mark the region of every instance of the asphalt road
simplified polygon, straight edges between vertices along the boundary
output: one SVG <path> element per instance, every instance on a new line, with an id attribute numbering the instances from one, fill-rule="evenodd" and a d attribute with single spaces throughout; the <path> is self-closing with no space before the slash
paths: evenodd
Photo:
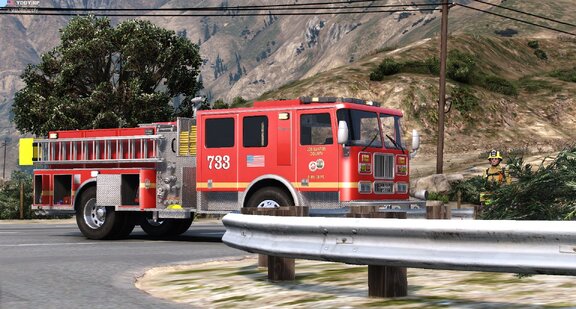
<path id="1" fill-rule="evenodd" d="M 0 309 L 27 308 L 189 308 L 191 307 L 167 302 L 152 297 L 134 287 L 135 278 L 143 274 L 146 269 L 161 265 L 169 265 L 216 259 L 223 257 L 245 255 L 245 253 L 228 247 L 220 241 L 225 230 L 222 225 L 211 225 L 193 224 L 189 231 L 177 238 L 150 240 L 138 226 L 128 239 L 113 241 L 97 241 L 89 240 L 82 236 L 75 224 L 0 224 Z"/>

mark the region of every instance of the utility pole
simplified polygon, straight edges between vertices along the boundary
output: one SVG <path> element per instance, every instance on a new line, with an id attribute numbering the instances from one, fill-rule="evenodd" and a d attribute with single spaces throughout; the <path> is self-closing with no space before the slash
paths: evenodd
<path id="1" fill-rule="evenodd" d="M 447 48 L 448 26 L 448 15 L 449 5 L 448 0 L 444 0 L 442 4 L 441 29 L 440 40 L 440 75 L 438 109 L 438 129 L 437 152 L 437 157 L 436 174 L 443 174 L 443 160 L 444 138 L 444 131 L 445 123 L 444 125 L 446 90 L 446 70 Z"/>
<path id="2" fill-rule="evenodd" d="M 3 143 L 2 146 L 4 147 L 4 151 L 3 168 L 3 180 L 5 180 L 5 173 L 6 157 L 7 149 L 8 139 L 6 138 Z"/>

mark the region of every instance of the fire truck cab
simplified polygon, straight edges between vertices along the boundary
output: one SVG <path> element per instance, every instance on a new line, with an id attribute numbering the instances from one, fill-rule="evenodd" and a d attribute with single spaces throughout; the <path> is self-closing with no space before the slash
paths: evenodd
<path id="1" fill-rule="evenodd" d="M 378 206 L 382 209 L 421 207 L 426 201 L 409 196 L 409 162 L 420 144 L 417 133 L 413 134 L 412 154 L 404 146 L 401 127 L 402 111 L 380 107 L 378 103 L 356 99 L 328 97 L 315 98 L 303 97 L 298 99 L 254 102 L 254 107 L 198 111 L 195 119 L 179 117 L 175 122 L 144 124 L 136 128 L 54 131 L 45 139 L 21 139 L 21 164 L 35 164 L 33 209 L 42 212 L 66 212 L 76 214 L 77 223 L 84 236 L 94 239 L 124 238 L 139 224 L 146 233 L 155 236 L 180 235 L 189 228 L 195 214 L 237 211 L 244 207 L 310 206 L 310 212 L 346 212 L 350 206 Z"/>

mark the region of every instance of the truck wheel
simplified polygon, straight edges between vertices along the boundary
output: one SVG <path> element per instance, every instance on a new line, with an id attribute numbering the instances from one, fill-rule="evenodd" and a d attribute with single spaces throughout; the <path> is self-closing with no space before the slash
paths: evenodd
<path id="1" fill-rule="evenodd" d="M 178 219 L 174 221 L 176 221 L 172 231 L 171 230 L 171 235 L 177 236 L 182 234 L 186 232 L 190 227 L 193 221 L 193 217 L 192 217 L 188 219 Z"/>
<path id="2" fill-rule="evenodd" d="M 127 225 L 128 223 L 127 217 L 122 214 L 115 211 L 114 207 L 96 206 L 96 187 L 91 187 L 85 190 L 80 197 L 80 204 L 76 211 L 76 218 L 77 224 L 80 230 L 85 237 L 96 240 L 118 238 L 123 233 L 127 235 L 130 232 Z"/>
<path id="3" fill-rule="evenodd" d="M 157 221 L 153 221 L 151 218 L 144 217 L 140 224 L 141 228 L 150 236 L 155 237 L 163 237 L 176 236 L 181 234 L 187 231 L 192 223 L 193 218 L 185 219 L 161 219 Z"/>
<path id="4" fill-rule="evenodd" d="M 131 234 L 135 227 L 138 222 L 137 218 L 140 218 L 135 215 L 137 214 L 129 213 L 117 213 L 117 215 L 121 215 L 125 217 L 125 221 L 113 237 L 115 239 L 120 239 L 125 238 Z"/>
<path id="5" fill-rule="evenodd" d="M 284 191 L 276 187 L 266 187 L 257 191 L 249 200 L 246 205 L 246 207 L 269 208 L 277 208 L 281 206 L 293 206 L 294 204 L 291 197 L 287 195 Z"/>

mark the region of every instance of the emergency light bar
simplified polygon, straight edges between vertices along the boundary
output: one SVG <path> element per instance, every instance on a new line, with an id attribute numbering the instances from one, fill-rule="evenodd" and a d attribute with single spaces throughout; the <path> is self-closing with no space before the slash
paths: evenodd
<path id="1" fill-rule="evenodd" d="M 381 103 L 374 101 L 368 101 L 360 99 L 354 98 L 331 97 L 314 97 L 304 96 L 299 98 L 303 104 L 318 103 L 331 103 L 340 102 L 357 104 L 364 105 L 375 106 L 379 107 Z"/>

